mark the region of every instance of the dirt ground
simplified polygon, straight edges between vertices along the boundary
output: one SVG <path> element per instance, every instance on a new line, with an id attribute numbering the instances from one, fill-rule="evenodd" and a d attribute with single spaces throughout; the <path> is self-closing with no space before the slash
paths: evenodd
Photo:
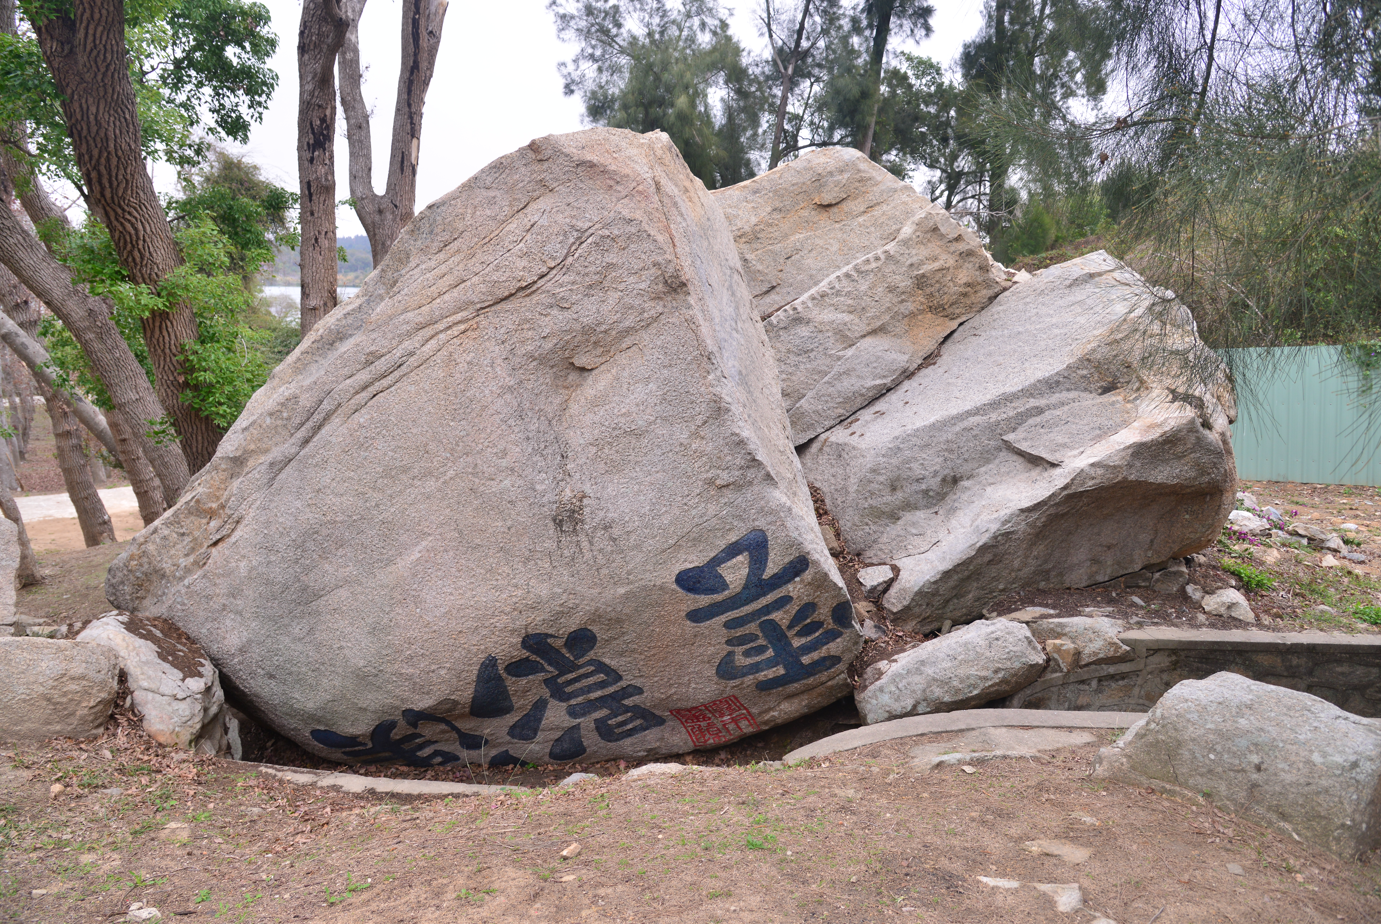
<path id="1" fill-rule="evenodd" d="M 124 715 L 118 731 L 99 741 L 6 751 L 0 759 L 0 920 L 70 924 L 119 920 L 134 901 L 157 907 L 165 916 L 245 922 L 581 922 L 585 921 L 754 922 L 920 920 L 942 922 L 1091 922 L 1100 916 L 1120 924 L 1176 924 L 1371 921 L 1381 918 L 1381 873 L 1374 857 L 1346 863 L 1248 821 L 1087 776 L 1099 742 L 1053 752 L 1047 760 L 1008 760 L 920 772 L 909 754 L 923 739 L 893 741 L 784 770 L 750 766 L 696 769 L 674 776 L 632 780 L 620 776 L 513 794 L 441 799 L 356 796 L 290 784 L 261 775 L 253 765 L 155 751 Z M 1079 884 L 1086 910 L 1065 915 L 1031 883 Z M 1092 852 L 1078 865 L 1024 847 L 1036 840 L 1061 840 Z M 986 885 L 979 876 L 1025 882 L 1013 890 Z M 561 858 L 573 843 L 579 855 Z"/>

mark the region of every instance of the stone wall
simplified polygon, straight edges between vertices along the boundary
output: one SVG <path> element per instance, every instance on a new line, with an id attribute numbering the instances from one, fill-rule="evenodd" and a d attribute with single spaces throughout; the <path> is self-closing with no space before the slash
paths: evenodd
<path id="1" fill-rule="evenodd" d="M 1083 669 L 1039 680 L 996 704 L 1007 708 L 1147 712 L 1165 692 L 1182 680 L 1206 678 L 1219 671 L 1231 671 L 1251 679 L 1313 694 L 1351 713 L 1367 717 L 1381 717 L 1381 638 L 1314 632 L 1276 634 L 1257 631 L 1184 630 L 1153 628 L 1125 632 L 1119 639 L 1135 652 L 1135 660 Z"/>

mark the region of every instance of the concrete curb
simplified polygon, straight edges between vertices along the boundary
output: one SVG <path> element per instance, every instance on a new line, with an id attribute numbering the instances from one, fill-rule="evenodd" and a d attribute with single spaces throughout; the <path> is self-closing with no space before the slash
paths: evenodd
<path id="1" fill-rule="evenodd" d="M 473 796 L 496 795 L 529 791 L 526 787 L 471 784 L 423 780 L 378 778 L 346 773 L 286 767 L 256 763 L 227 761 L 256 771 L 264 775 L 300 785 L 339 789 L 348 793 L 358 794 L 368 792 L 387 794 L 443 796 Z"/>
<path id="2" fill-rule="evenodd" d="M 789 765 L 893 739 L 945 732 L 958 732 L 987 727 L 1095 728 L 1124 729 L 1145 717 L 1145 713 L 1121 712 L 1086 712 L 1020 709 L 972 709 L 946 713 L 906 717 L 862 727 L 827 737 L 786 754 L 783 761 Z"/>

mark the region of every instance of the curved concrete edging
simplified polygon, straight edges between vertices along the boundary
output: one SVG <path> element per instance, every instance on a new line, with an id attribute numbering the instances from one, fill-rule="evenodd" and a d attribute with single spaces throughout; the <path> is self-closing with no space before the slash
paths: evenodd
<path id="1" fill-rule="evenodd" d="M 1020 709 L 972 709 L 945 713 L 906 717 L 861 727 L 827 737 L 786 754 L 783 761 L 788 765 L 893 739 L 938 733 L 966 731 L 979 728 L 1012 726 L 1056 728 L 1095 728 L 1124 729 L 1146 717 L 1144 712 L 1090 712 Z"/>
<path id="2" fill-rule="evenodd" d="M 287 767 L 255 763 L 226 761 L 238 764 L 268 776 L 294 783 L 322 788 L 336 788 L 348 793 L 358 794 L 372 791 L 381 794 L 463 796 L 495 795 L 527 791 L 526 787 L 471 784 L 424 780 L 380 778 L 338 772 Z"/>

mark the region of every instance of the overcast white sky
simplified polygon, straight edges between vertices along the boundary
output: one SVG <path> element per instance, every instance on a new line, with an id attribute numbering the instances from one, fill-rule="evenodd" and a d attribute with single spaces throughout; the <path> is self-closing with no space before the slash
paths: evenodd
<path id="1" fill-rule="evenodd" d="M 495 4 L 454 0 L 448 10 L 437 67 L 426 104 L 419 164 L 418 209 L 455 187 L 491 161 L 539 136 L 582 129 L 580 100 L 563 96 L 556 66 L 575 50 L 559 42 L 544 0 L 509 0 Z M 281 45 L 272 63 L 281 79 L 266 117 L 242 152 L 263 168 L 267 177 L 296 190 L 296 40 L 300 9 L 299 0 L 267 0 Z M 367 68 L 364 95 L 374 108 L 375 186 L 381 188 L 389 141 L 400 51 L 400 0 L 369 0 L 361 27 L 361 53 Z M 963 41 L 972 36 L 980 26 L 982 0 L 936 0 L 935 35 L 918 49 L 946 66 L 953 61 Z M 725 3 L 741 41 L 756 54 L 765 48 L 754 27 L 754 7 L 749 0 Z M 338 200 L 349 196 L 343 119 L 338 118 Z M 364 233 L 351 209 L 339 209 L 339 227 L 342 237 Z M 158 176 L 160 187 L 172 174 L 164 167 Z"/>

